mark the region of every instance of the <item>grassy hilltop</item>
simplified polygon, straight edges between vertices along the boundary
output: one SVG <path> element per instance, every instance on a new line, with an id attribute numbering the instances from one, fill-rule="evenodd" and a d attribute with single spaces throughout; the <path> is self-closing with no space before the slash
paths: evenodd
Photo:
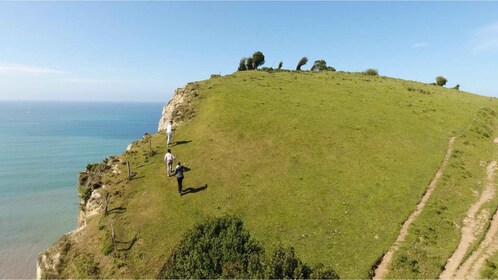
<path id="1" fill-rule="evenodd" d="M 85 277 L 93 267 L 100 277 L 156 277 L 171 250 L 186 230 L 205 218 L 230 213 L 240 216 L 251 234 L 267 248 L 280 244 L 294 246 L 298 255 L 309 264 L 321 262 L 334 268 L 342 278 L 370 278 L 371 269 L 396 239 L 402 224 L 414 210 L 445 156 L 449 137 L 456 136 L 455 151 L 441 180 L 426 207 L 410 229 L 407 240 L 394 257 L 389 277 L 416 278 L 437 278 L 447 260 L 459 242 L 459 226 L 470 204 L 476 200 L 472 192 L 480 192 L 484 186 L 487 162 L 496 157 L 496 149 L 492 141 L 495 135 L 497 100 L 437 86 L 390 78 L 338 72 L 278 72 L 246 71 L 187 85 L 196 93 L 192 103 L 195 113 L 191 120 L 177 128 L 173 139 L 181 143 L 171 148 L 178 160 L 185 162 L 192 170 L 186 173 L 185 187 L 196 189 L 207 184 L 207 188 L 178 197 L 175 179 L 167 176 L 163 157 L 166 151 L 164 133 L 152 135 L 152 147 L 158 154 L 148 156 L 149 146 L 145 140 L 119 157 L 130 162 L 136 178 L 127 182 L 125 165 L 120 165 L 121 175 L 107 173 L 103 180 L 111 197 L 108 216 L 97 214 L 77 236 L 77 241 L 67 246 L 60 275 L 64 277 Z M 104 255 L 109 239 L 109 220 L 113 223 L 114 230 L 122 248 L 132 245 L 131 249 Z M 498 201 L 494 199 L 485 205 L 493 213 Z"/>

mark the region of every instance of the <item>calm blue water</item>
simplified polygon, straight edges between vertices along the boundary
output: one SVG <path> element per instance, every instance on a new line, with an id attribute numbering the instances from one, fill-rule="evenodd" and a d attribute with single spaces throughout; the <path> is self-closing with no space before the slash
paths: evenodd
<path id="1" fill-rule="evenodd" d="M 76 228 L 78 206 L 79 200 L 77 194 L 77 177 L 79 172 L 84 170 L 88 163 L 99 162 L 107 156 L 121 154 L 130 142 L 141 138 L 145 132 L 152 133 L 156 131 L 163 104 L 157 103 L 79 103 L 54 102 L 0 102 L 0 278 L 35 278 L 37 255 L 54 242 L 61 235 Z"/>

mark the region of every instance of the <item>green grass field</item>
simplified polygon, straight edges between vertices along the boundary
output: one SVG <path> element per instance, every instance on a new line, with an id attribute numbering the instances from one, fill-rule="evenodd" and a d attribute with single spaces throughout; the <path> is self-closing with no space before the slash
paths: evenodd
<path id="1" fill-rule="evenodd" d="M 486 168 L 479 165 L 481 161 L 487 162 L 497 155 L 492 142 L 496 127 L 494 111 L 498 109 L 497 100 L 450 89 L 410 81 L 350 73 L 326 72 L 275 72 L 247 71 L 199 82 L 198 97 L 193 101 L 196 109 L 195 118 L 175 130 L 175 140 L 186 142 L 171 148 L 177 158 L 193 169 L 186 174 L 185 187 L 197 189 L 207 184 L 208 188 L 179 197 L 175 179 L 167 176 L 163 157 L 166 150 L 164 133 L 152 135 L 153 147 L 158 154 L 148 157 L 148 143 L 142 142 L 131 152 L 120 156 L 130 162 L 138 177 L 129 182 L 125 180 L 125 166 L 121 166 L 122 175 L 107 174 L 105 191 L 112 194 L 110 209 L 122 207 L 108 216 L 96 215 L 78 235 L 78 242 L 69 249 L 60 275 L 64 277 L 86 276 L 82 273 L 90 255 L 101 277 L 151 278 L 156 277 L 173 246 L 179 241 L 184 231 L 202 219 L 231 212 L 241 217 L 252 234 L 268 248 L 278 244 L 295 246 L 297 255 L 310 264 L 321 262 L 334 268 L 342 278 L 368 278 L 372 266 L 389 248 L 398 234 L 402 224 L 413 211 L 443 160 L 450 136 L 456 136 L 455 154 L 427 206 L 410 230 L 406 243 L 395 256 L 389 278 L 436 278 L 459 241 L 459 224 L 469 206 L 475 199 L 471 190 L 480 191 Z M 125 248 L 136 237 L 131 249 L 108 255 L 101 253 L 110 233 L 109 220 L 113 223 L 117 238 Z M 485 207 L 497 207 L 496 199 Z"/>

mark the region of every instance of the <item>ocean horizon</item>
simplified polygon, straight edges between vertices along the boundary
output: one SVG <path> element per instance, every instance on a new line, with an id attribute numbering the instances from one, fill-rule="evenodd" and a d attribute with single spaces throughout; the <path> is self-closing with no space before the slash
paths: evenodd
<path id="1" fill-rule="evenodd" d="M 155 133 L 164 103 L 132 102 L 17 101 L 0 101 L 0 233 L 0 278 L 34 278 L 36 274 L 36 257 L 53 243 L 62 235 L 76 228 L 79 200 L 77 192 L 77 180 L 79 172 L 84 171 L 88 163 L 100 162 L 108 156 L 121 154 L 130 142 L 138 140 L 146 133 Z"/>

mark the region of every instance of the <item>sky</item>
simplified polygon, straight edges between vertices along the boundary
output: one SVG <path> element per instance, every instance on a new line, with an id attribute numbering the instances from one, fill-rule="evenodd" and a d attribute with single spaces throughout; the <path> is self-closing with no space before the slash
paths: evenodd
<path id="1" fill-rule="evenodd" d="M 167 102 L 175 89 L 189 82 L 207 79 L 213 74 L 229 74 L 236 71 L 240 58 L 262 50 L 266 59 L 265 67 L 276 67 L 281 60 L 285 69 L 294 69 L 300 58 L 306 56 L 310 61 L 301 69 L 308 70 L 314 61 L 322 59 L 339 71 L 363 71 L 369 68 L 378 69 L 380 75 L 430 83 L 439 75 L 446 76 L 448 88 L 460 83 L 461 90 L 498 98 L 498 2 L 0 2 L 0 100 L 120 101 Z"/>

